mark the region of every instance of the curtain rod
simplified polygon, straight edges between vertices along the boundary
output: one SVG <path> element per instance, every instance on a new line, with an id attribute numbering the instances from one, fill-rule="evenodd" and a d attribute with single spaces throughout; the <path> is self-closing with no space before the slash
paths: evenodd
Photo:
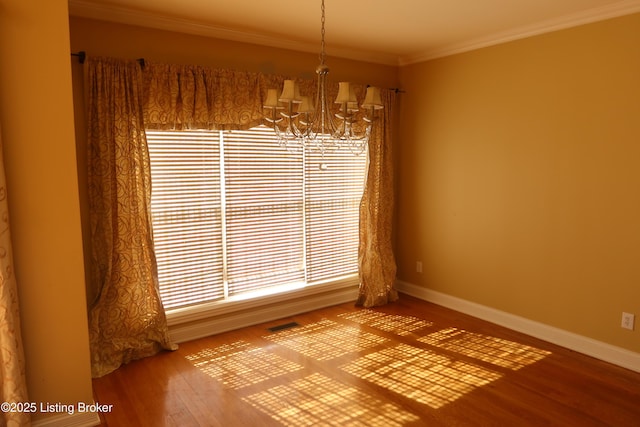
<path id="1" fill-rule="evenodd" d="M 86 52 L 84 51 L 80 51 L 76 53 L 71 53 L 71 57 L 72 56 L 78 57 L 78 60 L 80 64 L 83 64 L 85 62 L 86 56 Z"/>
<path id="2" fill-rule="evenodd" d="M 86 52 L 84 51 L 80 51 L 76 53 L 71 53 L 71 56 L 78 57 L 78 60 L 80 64 L 84 63 L 86 59 Z M 391 88 L 389 89 L 395 91 L 395 93 L 405 93 L 405 91 L 400 89 L 401 88 Z M 138 58 L 137 60 L 143 68 L 145 66 L 145 62 L 144 58 Z"/>
<path id="3" fill-rule="evenodd" d="M 71 56 L 78 57 L 78 60 L 81 65 L 85 62 L 87 56 L 85 51 L 80 51 L 76 53 L 71 53 Z M 137 60 L 143 68 L 145 65 L 145 59 L 143 58 L 138 58 Z"/>
<path id="4" fill-rule="evenodd" d="M 406 91 L 399 88 L 389 88 L 387 89 L 396 93 L 396 94 L 401 93 L 406 93 Z M 366 86 L 367 88 L 371 87 L 371 85 L 367 84 Z"/>

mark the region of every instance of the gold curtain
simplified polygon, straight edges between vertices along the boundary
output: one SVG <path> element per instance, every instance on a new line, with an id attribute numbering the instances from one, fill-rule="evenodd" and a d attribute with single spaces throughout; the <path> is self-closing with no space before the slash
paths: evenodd
<path id="1" fill-rule="evenodd" d="M 396 264 L 392 245 L 393 213 L 394 207 L 392 133 L 392 111 L 396 94 L 394 90 L 383 90 L 382 95 L 384 104 L 383 117 L 376 122 L 369 143 L 369 162 L 364 193 L 360 207 L 360 220 L 359 267 L 360 285 L 357 305 L 368 307 L 382 305 L 399 299 L 394 286 L 396 275 Z"/>
<path id="2" fill-rule="evenodd" d="M 2 140 L 0 135 L 0 377 L 1 387 L 0 402 L 7 403 L 28 402 L 25 375 L 25 365 L 21 334 L 18 298 L 16 281 L 13 271 L 12 252 L 9 225 L 9 217 L 2 145 Z M 0 414 L 0 426 L 21 426 L 30 425 L 30 417 L 28 413 L 18 411 L 14 412 L 2 410 Z"/>
<path id="3" fill-rule="evenodd" d="M 143 82 L 141 65 L 136 61 L 125 61 L 111 59 L 87 58 L 85 71 L 88 109 L 89 196 L 92 246 L 92 285 L 97 296 L 90 309 L 90 341 L 93 377 L 103 376 L 129 361 L 154 354 L 163 349 L 176 349 L 169 339 L 165 314 L 159 294 L 156 262 L 153 245 L 150 210 L 150 166 L 143 119 Z"/>
<path id="4" fill-rule="evenodd" d="M 259 125 L 262 120 L 262 80 L 260 74 L 254 73 L 185 65 L 174 65 L 147 63 L 144 70 L 146 99 L 144 112 L 145 125 L 152 129 L 207 129 L 211 130 L 246 129 Z"/>

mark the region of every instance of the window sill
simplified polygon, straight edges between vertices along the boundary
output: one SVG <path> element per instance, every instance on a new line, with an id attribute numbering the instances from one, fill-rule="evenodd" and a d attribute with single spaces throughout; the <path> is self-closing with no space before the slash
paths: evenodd
<path id="1" fill-rule="evenodd" d="M 256 324 L 286 317 L 320 308 L 356 300 L 359 280 L 357 274 L 348 276 L 329 282 L 303 286 L 291 286 L 275 289 L 272 293 L 258 295 L 254 294 L 173 310 L 167 311 L 167 320 L 171 337 L 174 342 L 184 342 Z"/>

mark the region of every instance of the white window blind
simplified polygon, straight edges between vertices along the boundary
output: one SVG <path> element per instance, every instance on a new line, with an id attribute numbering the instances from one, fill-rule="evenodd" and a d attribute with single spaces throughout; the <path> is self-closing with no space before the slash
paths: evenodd
<path id="1" fill-rule="evenodd" d="M 157 261 L 161 296 L 165 309 L 219 299 L 224 296 L 223 282 L 223 246 L 222 235 L 219 132 L 158 132 L 146 131 L 151 162 L 152 186 L 152 200 L 151 204 L 154 244 Z"/>
<path id="2" fill-rule="evenodd" d="M 305 170 L 306 180 L 305 190 L 306 212 L 306 228 L 307 266 L 308 282 L 322 281 L 357 272 L 359 233 L 359 207 L 363 192 L 367 159 L 366 153 L 356 156 L 347 149 L 327 151 L 323 154 L 314 150 L 307 150 Z M 320 166 L 326 164 L 326 169 Z"/>
<path id="3" fill-rule="evenodd" d="M 358 227 L 359 205 L 363 189 L 367 154 L 356 156 L 348 151 L 337 150 L 321 154 L 312 150 L 291 152 L 279 146 L 272 131 L 263 126 L 246 131 L 147 131 L 152 173 L 152 212 L 154 240 L 162 301 L 167 310 L 227 298 L 253 291 L 263 291 L 282 285 L 324 283 L 357 273 Z"/>
<path id="4" fill-rule="evenodd" d="M 226 202 L 227 277 L 230 295 L 277 285 L 304 281 L 303 163 L 301 153 L 290 153 L 275 142 L 273 132 L 266 127 L 244 132 L 234 131 L 224 133 L 224 175 Z"/>

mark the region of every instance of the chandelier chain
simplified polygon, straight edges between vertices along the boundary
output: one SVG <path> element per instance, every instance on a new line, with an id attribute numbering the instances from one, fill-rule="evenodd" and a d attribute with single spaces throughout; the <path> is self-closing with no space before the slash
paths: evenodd
<path id="1" fill-rule="evenodd" d="M 324 0 L 322 0 L 321 3 L 321 49 L 319 58 L 320 60 L 320 64 L 323 65 L 325 64 L 325 5 Z"/>

